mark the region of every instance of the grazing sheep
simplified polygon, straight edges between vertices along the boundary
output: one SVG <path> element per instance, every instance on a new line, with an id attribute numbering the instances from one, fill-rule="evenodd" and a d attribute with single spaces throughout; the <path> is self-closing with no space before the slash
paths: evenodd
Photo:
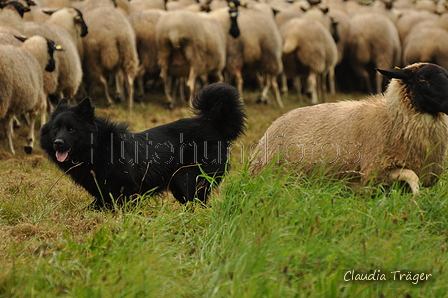
<path id="1" fill-rule="evenodd" d="M 158 52 L 158 61 L 161 69 L 160 76 L 164 82 L 165 88 L 165 92 L 170 109 L 174 105 L 169 84 L 169 77 L 188 77 L 186 85 L 189 87 L 189 102 L 191 102 L 195 93 L 196 83 L 197 78 L 201 77 L 204 83 L 204 78 L 209 74 L 216 77 L 219 82 L 223 82 L 222 71 L 225 67 L 226 49 L 226 36 L 228 32 L 234 37 L 238 36 L 240 32 L 237 25 L 238 5 L 232 5 L 234 7 L 217 9 L 208 13 L 198 13 L 187 10 L 176 10 L 170 11 L 160 17 L 156 27 L 156 37 Z"/>
<path id="2" fill-rule="evenodd" d="M 134 81 L 139 64 L 134 31 L 128 19 L 122 12 L 111 5 L 105 4 L 101 5 L 97 4 L 91 9 L 82 8 L 84 20 L 89 26 L 89 34 L 82 39 L 83 45 L 83 60 L 84 82 L 87 87 L 93 87 L 92 82 L 100 82 L 103 86 L 105 95 L 109 104 L 113 104 L 113 100 L 110 95 L 107 78 L 111 76 L 116 79 L 117 95 L 119 99 L 127 99 L 129 109 L 131 112 L 134 99 Z M 123 79 L 127 90 L 126 95 L 123 88 Z"/>
<path id="3" fill-rule="evenodd" d="M 158 78 L 160 72 L 160 68 L 158 64 L 158 53 L 156 43 L 156 25 L 159 19 L 165 12 L 164 10 L 156 9 L 147 9 L 142 11 L 134 12 L 129 15 L 129 20 L 134 30 L 136 39 L 136 45 L 140 64 L 138 68 L 137 76 L 136 80 L 138 89 L 138 96 L 144 96 L 144 78 L 145 74 L 153 78 Z"/>
<path id="4" fill-rule="evenodd" d="M 305 77 L 307 82 L 306 87 L 306 92 L 311 98 L 311 104 L 318 104 L 318 86 L 320 87 L 322 95 L 325 99 L 326 91 L 326 80 L 329 75 L 330 82 L 334 82 L 334 71 L 338 58 L 338 53 L 335 41 L 328 30 L 320 23 L 311 19 L 299 18 L 294 18 L 287 22 L 279 29 L 283 40 L 283 53 L 282 58 L 286 77 L 293 78 L 296 87 L 299 99 L 301 100 L 301 90 L 300 77 Z M 334 92 L 334 84 L 332 88 Z"/>
<path id="5" fill-rule="evenodd" d="M 30 154 L 33 150 L 35 117 L 40 113 L 41 115 L 41 122 L 45 124 L 46 102 L 46 97 L 43 86 L 43 71 L 53 71 L 55 67 L 53 55 L 54 51 L 62 49 L 54 43 L 40 36 L 34 36 L 27 39 L 19 38 L 25 42 L 19 47 L 12 45 L 0 45 L 0 82 L 0 119 L 0 126 L 5 129 L 5 133 L 11 153 L 16 154 L 13 147 L 12 136 L 13 132 L 12 121 L 14 115 L 27 114 L 29 117 L 30 126 L 27 138 L 27 146 L 24 147 L 26 153 Z"/>
<path id="6" fill-rule="evenodd" d="M 355 74 L 359 77 L 369 93 L 375 92 L 380 94 L 383 90 L 383 78 L 380 73 L 376 72 L 374 76 L 376 84 L 375 90 L 372 89 L 371 74 L 375 68 L 388 69 L 399 65 L 401 61 L 401 46 L 399 36 L 396 28 L 394 24 L 389 18 L 382 14 L 378 13 L 363 13 L 352 17 L 350 21 L 350 34 L 347 45 L 348 53 L 348 59 Z"/>
<path id="7" fill-rule="evenodd" d="M 56 64 L 56 68 L 54 72 L 44 74 L 44 85 L 46 90 L 46 94 L 53 95 L 57 103 L 62 96 L 70 99 L 74 97 L 81 83 L 83 74 L 79 55 L 77 51 L 77 44 L 80 37 L 84 37 L 88 33 L 88 29 L 83 19 L 82 13 L 78 10 L 74 8 L 63 8 L 54 12 L 50 12 L 51 16 L 45 23 L 33 22 L 25 22 L 25 36 L 40 35 L 52 40 L 63 47 L 65 51 L 55 56 Z"/>
<path id="8" fill-rule="evenodd" d="M 328 103 L 300 108 L 291 111 L 276 120 L 268 129 L 255 149 L 256 156 L 250 168 L 253 173 L 259 172 L 273 161 L 293 167 L 308 175 L 319 169 L 330 175 L 360 178 L 360 182 L 364 185 L 374 182 L 390 183 L 396 180 L 405 180 L 415 194 L 419 189 L 419 181 L 424 186 L 433 185 L 444 171 L 448 141 L 448 74 L 442 67 L 429 63 L 416 63 L 401 69 L 377 70 L 392 79 L 384 94 L 376 95 L 360 101 L 345 101 L 334 103 Z"/>

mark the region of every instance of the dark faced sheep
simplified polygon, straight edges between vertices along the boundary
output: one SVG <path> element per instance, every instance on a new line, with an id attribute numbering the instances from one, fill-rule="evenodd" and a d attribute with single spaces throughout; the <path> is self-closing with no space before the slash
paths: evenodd
<path id="1" fill-rule="evenodd" d="M 254 7 L 250 7 L 239 9 L 238 24 L 241 34 L 238 38 L 230 41 L 227 47 L 229 53 L 235 53 L 235 56 L 228 55 L 226 69 L 229 74 L 235 77 L 236 84 L 241 93 L 243 82 L 243 74 L 256 75 L 259 79 L 260 85 L 262 89 L 258 103 L 267 103 L 268 99 L 268 93 L 272 86 L 278 106 L 282 108 L 283 104 L 277 81 L 277 78 L 283 70 L 282 58 L 282 41 L 279 30 L 275 22 L 272 12 L 267 12 Z"/>
<path id="2" fill-rule="evenodd" d="M 57 98 L 65 97 L 71 99 L 76 93 L 80 85 L 83 76 L 80 58 L 77 49 L 77 43 L 80 38 L 85 36 L 88 32 L 87 26 L 84 22 L 81 12 L 74 8 L 63 8 L 54 12 L 50 12 L 51 16 L 45 23 L 33 22 L 25 22 L 25 36 L 40 35 L 52 40 L 63 47 L 64 51 L 55 55 L 56 67 L 55 71 L 45 74 L 44 79 L 44 83 L 47 94 L 53 95 Z"/>
<path id="3" fill-rule="evenodd" d="M 276 120 L 268 129 L 255 149 L 255 157 L 250 168 L 253 173 L 258 173 L 277 158 L 279 163 L 295 168 L 308 175 L 317 170 L 322 170 L 325 175 L 357 177 L 364 186 L 374 181 L 389 184 L 396 180 L 403 180 L 407 182 L 414 193 L 418 192 L 420 183 L 424 186 L 430 186 L 436 182 L 440 175 L 444 172 L 448 141 L 448 74 L 442 67 L 428 63 L 417 63 L 401 69 L 378 70 L 384 75 L 392 79 L 385 93 L 373 96 L 361 101 L 344 101 L 300 108 L 293 110 Z"/>

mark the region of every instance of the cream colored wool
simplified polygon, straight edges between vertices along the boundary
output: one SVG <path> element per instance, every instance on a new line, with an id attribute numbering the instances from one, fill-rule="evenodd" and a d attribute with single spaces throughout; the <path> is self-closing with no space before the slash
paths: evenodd
<path id="1" fill-rule="evenodd" d="M 14 115 L 28 114 L 30 125 L 27 140 L 27 146 L 33 148 L 34 136 L 34 124 L 36 116 L 40 113 L 42 123 L 45 123 L 46 103 L 46 97 L 43 86 L 43 72 L 50 58 L 48 51 L 46 39 L 40 36 L 33 36 L 24 42 L 21 47 L 10 45 L 0 45 L 0 78 L 0 113 L 0 124 L 2 129 L 5 129 L 7 141 L 11 152 L 15 154 L 12 141 L 12 120 Z"/>
<path id="2" fill-rule="evenodd" d="M 406 180 L 414 192 L 418 192 L 418 177 L 423 186 L 431 186 L 444 171 L 448 138 L 448 115 L 441 113 L 435 115 L 419 112 L 413 104 L 409 93 L 409 87 L 400 79 L 392 79 L 385 93 L 359 101 L 345 101 L 334 103 L 328 103 L 300 108 L 291 111 L 274 121 L 259 142 L 254 151 L 254 157 L 250 169 L 252 173 L 258 173 L 277 158 L 277 162 L 300 170 L 309 176 L 317 168 L 323 169 L 326 174 L 338 176 L 354 176 L 360 178 L 360 182 L 364 185 L 374 182 L 388 183 L 392 180 Z M 417 69 L 426 63 L 420 63 L 405 67 Z"/>

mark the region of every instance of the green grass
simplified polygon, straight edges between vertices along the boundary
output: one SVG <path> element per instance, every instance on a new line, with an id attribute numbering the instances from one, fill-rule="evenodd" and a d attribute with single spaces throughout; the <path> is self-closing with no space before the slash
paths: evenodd
<path id="1" fill-rule="evenodd" d="M 387 191 L 381 190 L 350 189 L 343 181 L 330 181 L 315 177 L 311 179 L 299 178 L 291 173 L 267 171 L 253 178 L 248 172 L 247 165 L 238 154 L 234 154 L 232 170 L 213 194 L 207 207 L 197 204 L 180 205 L 170 196 L 151 198 L 145 197 L 135 206 L 127 206 L 118 212 L 95 212 L 84 209 L 92 199 L 47 161 L 39 151 L 32 157 L 24 156 L 1 160 L 0 221 L 0 297 L 250 297 L 447 297 L 448 237 L 448 179 L 444 176 L 433 188 L 423 189 L 418 196 L 402 192 L 397 184 Z M 249 106 L 249 131 L 241 141 L 246 148 L 260 137 L 269 121 L 262 122 L 257 117 L 275 118 L 283 112 L 273 107 Z M 370 273 L 376 270 L 386 274 L 387 281 L 345 281 L 346 273 L 352 270 L 356 273 Z M 393 271 L 431 274 L 429 280 L 417 282 L 393 279 Z M 149 120 L 160 125 L 162 118 L 178 112 L 159 111 L 155 107 L 157 115 Z M 120 118 L 126 109 L 118 108 L 108 112 Z M 135 120 L 146 118 L 138 114 Z"/>

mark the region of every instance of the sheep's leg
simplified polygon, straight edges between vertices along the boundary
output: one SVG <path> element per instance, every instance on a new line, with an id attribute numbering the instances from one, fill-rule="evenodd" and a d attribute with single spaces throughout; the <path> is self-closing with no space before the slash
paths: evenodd
<path id="1" fill-rule="evenodd" d="M 298 76 L 294 76 L 293 81 L 293 85 L 297 92 L 298 99 L 300 103 L 303 103 L 302 90 L 301 78 Z"/>
<path id="2" fill-rule="evenodd" d="M 335 69 L 333 68 L 331 68 L 328 73 L 328 77 L 330 90 L 330 94 L 334 95 L 335 94 L 336 94 L 335 74 Z"/>
<path id="3" fill-rule="evenodd" d="M 416 173 L 409 169 L 405 169 L 398 168 L 391 170 L 389 174 L 389 179 L 392 181 L 404 181 L 408 183 L 408 184 L 411 188 L 413 194 L 415 194 L 419 192 L 419 179 Z"/>
<path id="4" fill-rule="evenodd" d="M 170 109 L 172 109 L 174 105 L 174 101 L 172 96 L 171 93 L 172 79 L 167 73 L 167 67 L 162 67 L 161 70 L 160 77 L 161 77 L 164 84 L 164 89 L 165 95 L 167 99 L 168 107 Z"/>
<path id="5" fill-rule="evenodd" d="M 237 89 L 241 95 L 242 93 L 243 95 L 243 80 L 242 73 L 240 68 L 238 68 L 235 74 L 235 77 Z"/>
<path id="6" fill-rule="evenodd" d="M 5 129 L 5 134 L 10 150 L 13 155 L 15 155 L 15 151 L 13 145 L 12 139 L 13 127 L 13 118 L 8 118 L 10 119 L 3 119 L 2 122 L 2 127 L 6 128 Z"/>
<path id="7" fill-rule="evenodd" d="M 122 71 L 118 71 L 115 76 L 116 96 L 115 94 L 116 99 L 120 102 L 124 100 L 125 99 L 124 82 L 124 74 Z"/>
<path id="8" fill-rule="evenodd" d="M 195 90 L 196 84 L 196 79 L 197 77 L 196 72 L 194 67 L 191 67 L 190 70 L 188 79 L 186 84 L 189 89 L 189 101 L 190 107 L 192 104 L 196 89 Z"/>
<path id="9" fill-rule="evenodd" d="M 179 77 L 174 79 L 173 94 L 173 99 L 176 100 L 177 98 L 177 96 L 178 94 L 181 102 L 186 102 L 185 89 L 185 77 Z"/>
<path id="10" fill-rule="evenodd" d="M 145 92 L 144 89 L 144 77 L 145 71 L 143 66 L 141 65 L 140 65 L 138 70 L 136 79 L 137 85 L 137 96 L 142 97 L 144 97 Z"/>
<path id="11" fill-rule="evenodd" d="M 269 89 L 270 91 L 272 80 L 268 79 L 266 79 L 266 83 L 265 83 L 261 93 L 260 100 L 258 100 L 262 103 L 266 103 L 268 102 L 268 98 L 267 96 Z M 260 78 L 262 78 L 261 76 L 260 74 Z"/>
<path id="12" fill-rule="evenodd" d="M 284 93 L 288 93 L 288 89 L 287 78 L 286 74 L 282 72 L 281 75 L 281 92 Z"/>
<path id="13" fill-rule="evenodd" d="M 277 81 L 277 77 L 274 75 L 269 74 L 268 77 L 268 78 L 271 82 L 272 88 L 273 88 L 277 103 L 280 108 L 284 108 L 283 102 L 282 101 L 280 92 L 279 87 Z"/>
<path id="14" fill-rule="evenodd" d="M 326 73 L 322 73 L 317 79 L 317 84 L 319 92 L 318 91 L 318 96 L 319 98 L 319 94 L 322 101 L 322 102 L 326 102 L 327 100 L 327 82 L 326 77 L 327 79 L 327 75 Z M 320 95 L 319 93 L 320 91 Z"/>
<path id="15" fill-rule="evenodd" d="M 259 72 L 256 72 L 256 77 L 260 87 L 262 89 L 264 88 L 265 84 L 263 75 Z"/>
<path id="16" fill-rule="evenodd" d="M 368 71 L 362 66 L 355 65 L 357 66 L 353 68 L 355 72 L 359 76 L 366 85 L 365 84 L 368 93 L 372 93 L 372 88 Z"/>
<path id="17" fill-rule="evenodd" d="M 127 92 L 127 96 L 128 106 L 129 112 L 131 112 L 133 107 L 134 99 L 134 78 L 129 74 L 127 74 L 126 77 L 125 84 Z"/>
<path id="18" fill-rule="evenodd" d="M 113 105 L 114 102 L 113 101 L 110 95 L 109 90 L 108 83 L 106 79 L 103 75 L 100 75 L 99 77 L 99 81 L 103 84 L 103 88 L 109 105 Z"/>
<path id="19" fill-rule="evenodd" d="M 24 146 L 24 150 L 26 153 L 27 154 L 31 154 L 33 150 L 34 141 L 35 137 L 34 133 L 35 127 L 35 120 L 37 115 L 36 112 L 32 112 L 28 113 L 30 121 L 28 135 L 26 140 L 27 144 L 28 145 Z"/>
<path id="20" fill-rule="evenodd" d="M 318 104 L 317 87 L 317 74 L 313 72 L 310 72 L 307 79 L 307 93 L 310 97 L 311 95 L 311 104 L 316 105 L 314 104 Z"/>
<path id="21" fill-rule="evenodd" d="M 41 118 L 41 127 L 46 123 L 47 109 L 47 99 L 44 98 L 41 102 L 40 112 Z"/>

